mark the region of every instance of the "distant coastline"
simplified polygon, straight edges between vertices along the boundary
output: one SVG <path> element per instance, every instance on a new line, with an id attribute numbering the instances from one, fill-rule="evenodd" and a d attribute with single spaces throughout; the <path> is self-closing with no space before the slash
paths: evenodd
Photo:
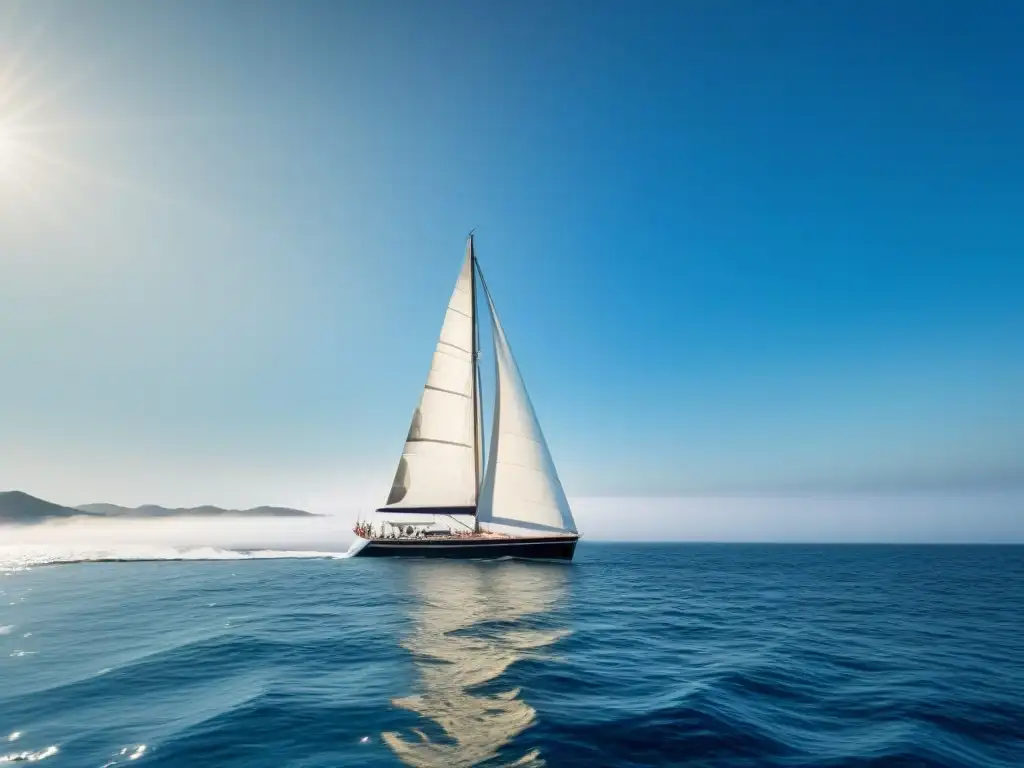
<path id="1" fill-rule="evenodd" d="M 169 508 L 156 505 L 144 505 L 135 508 L 105 503 L 84 504 L 76 507 L 67 507 L 38 498 L 21 491 L 0 492 L 0 524 L 16 524 L 23 525 L 70 518 L 90 518 L 132 520 L 188 517 L 192 518 L 231 517 L 271 518 L 288 517 L 317 517 L 321 516 L 302 510 L 284 507 L 262 506 L 242 510 L 228 509 L 210 505 L 188 508 Z"/>

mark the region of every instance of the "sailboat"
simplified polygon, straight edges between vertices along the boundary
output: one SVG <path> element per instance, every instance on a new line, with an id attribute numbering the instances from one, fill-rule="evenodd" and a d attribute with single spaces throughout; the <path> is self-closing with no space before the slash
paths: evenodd
<path id="1" fill-rule="evenodd" d="M 521 558 L 571 560 L 580 535 L 535 413 L 475 253 L 474 238 L 471 232 L 466 243 L 465 257 L 448 306 L 425 385 L 411 423 L 386 504 L 375 510 L 374 521 L 356 523 L 357 557 Z M 478 282 L 489 314 L 495 361 L 495 388 L 490 443 L 485 457 L 480 365 Z"/>

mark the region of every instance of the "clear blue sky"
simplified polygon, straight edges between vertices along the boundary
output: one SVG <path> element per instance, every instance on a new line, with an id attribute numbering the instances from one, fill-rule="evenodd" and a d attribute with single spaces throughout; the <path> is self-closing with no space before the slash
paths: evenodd
<path id="1" fill-rule="evenodd" d="M 323 504 L 352 491 L 384 498 L 423 379 L 469 227 L 478 226 L 478 251 L 570 497 L 814 491 L 955 490 L 1024 485 L 1024 5 L 1008 2 L 327 2 L 33 2 L 0 4 L 0 484 L 66 502 Z"/>

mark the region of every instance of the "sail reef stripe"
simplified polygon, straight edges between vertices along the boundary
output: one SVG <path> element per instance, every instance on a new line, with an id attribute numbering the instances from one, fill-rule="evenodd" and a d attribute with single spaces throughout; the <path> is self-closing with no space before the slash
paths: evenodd
<path id="1" fill-rule="evenodd" d="M 472 446 L 468 444 L 454 441 L 450 441 L 430 438 L 418 437 L 411 437 L 406 440 L 407 443 L 414 442 L 425 442 L 443 444 L 466 448 L 472 448 Z"/>
<path id="2" fill-rule="evenodd" d="M 455 344 L 450 343 L 443 340 L 439 340 L 438 344 L 447 346 L 458 350 L 467 354 L 472 354 L 472 352 L 461 347 Z"/>
<path id="3" fill-rule="evenodd" d="M 467 395 L 463 393 L 457 392 L 453 390 L 442 388 L 427 384 L 424 388 L 427 389 L 441 392 L 454 395 L 463 398 L 470 399 L 472 395 Z"/>
<path id="4" fill-rule="evenodd" d="M 441 348 L 440 343 L 436 349 L 436 353 L 444 355 L 452 359 L 468 365 L 471 361 L 464 360 L 447 349 Z M 459 349 L 453 345 L 449 345 L 456 349 Z M 472 354 L 470 353 L 464 353 L 467 354 Z"/>
<path id="5" fill-rule="evenodd" d="M 496 463 L 508 466 L 514 466 L 529 470 L 530 471 L 536 472 L 546 476 L 545 472 L 543 470 L 536 467 L 499 458 Z"/>

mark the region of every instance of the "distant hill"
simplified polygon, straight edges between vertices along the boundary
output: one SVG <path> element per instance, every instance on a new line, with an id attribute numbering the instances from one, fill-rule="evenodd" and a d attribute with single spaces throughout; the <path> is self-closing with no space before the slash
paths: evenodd
<path id="1" fill-rule="evenodd" d="M 49 520 L 70 518 L 75 516 L 129 519 L 138 519 L 184 517 L 228 517 L 232 516 L 266 518 L 275 517 L 312 517 L 317 515 L 301 510 L 282 507 L 263 506 L 244 510 L 225 509 L 209 505 L 191 508 L 169 508 L 153 505 L 146 505 L 134 508 L 102 503 L 82 505 L 74 508 L 58 505 L 19 491 L 0 492 L 0 524 L 31 524 Z"/>
<path id="2" fill-rule="evenodd" d="M 108 517 L 134 518 L 177 517 L 208 517 L 231 516 L 258 517 L 310 517 L 318 515 L 301 510 L 283 507 L 263 506 L 242 510 L 228 509 L 207 505 L 190 508 L 170 508 L 154 505 L 148 505 L 132 508 L 103 503 L 79 505 L 76 509 L 86 513 L 102 515 Z"/>
<path id="3" fill-rule="evenodd" d="M 49 519 L 64 518 L 91 514 L 86 511 L 61 506 L 35 497 L 20 491 L 0 492 L 0 523 L 17 523 L 21 524 L 38 522 Z"/>

